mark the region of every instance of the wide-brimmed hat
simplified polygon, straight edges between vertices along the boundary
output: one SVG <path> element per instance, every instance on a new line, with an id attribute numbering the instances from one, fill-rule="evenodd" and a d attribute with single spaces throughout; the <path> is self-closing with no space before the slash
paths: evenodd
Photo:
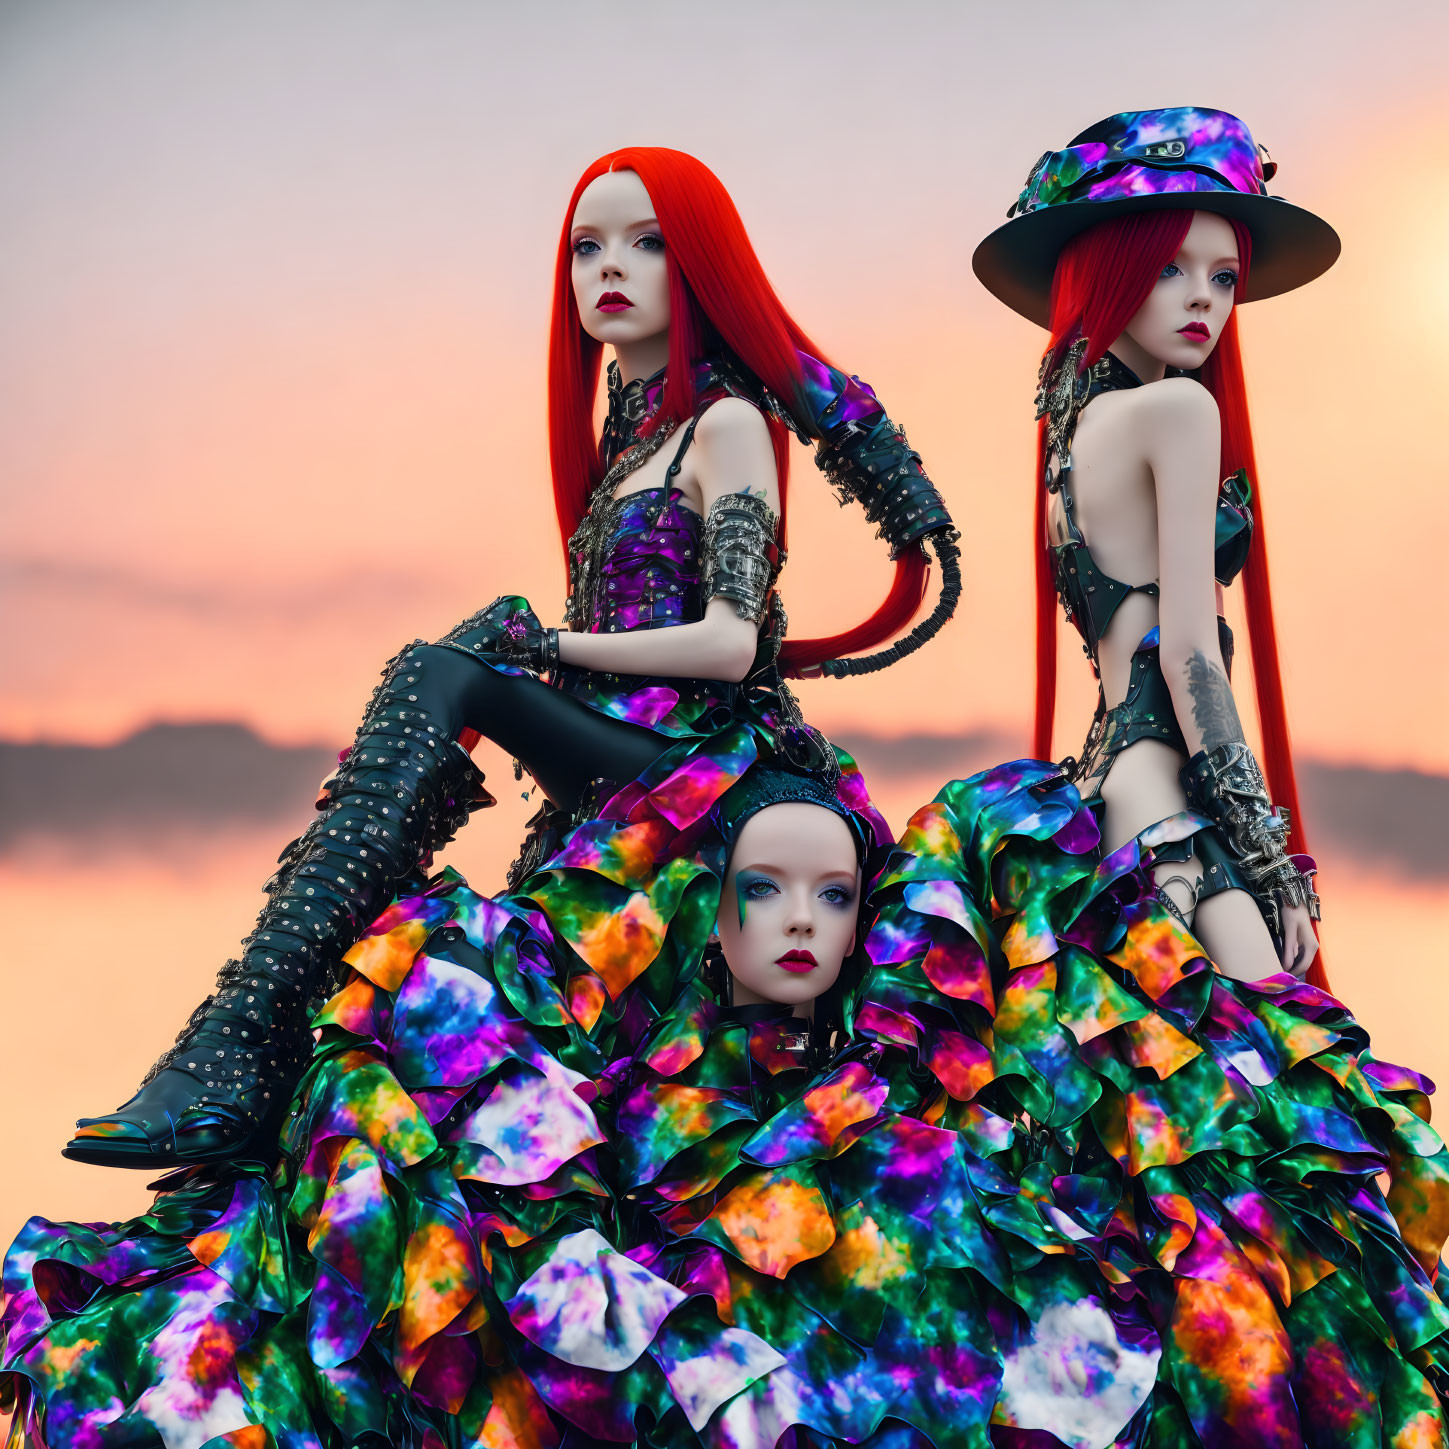
<path id="1" fill-rule="evenodd" d="M 1044 154 L 1032 169 L 1007 221 L 977 247 L 972 266 L 985 287 L 1015 311 L 1042 325 L 1049 325 L 1050 290 L 1058 255 L 1069 238 L 1102 220 L 1136 211 L 1160 209 L 1208 210 L 1242 222 L 1253 237 L 1245 300 L 1255 300 L 1293 290 L 1323 273 L 1338 257 L 1342 245 L 1335 230 L 1318 216 L 1267 192 L 1266 183 L 1277 170 L 1241 120 L 1225 112 L 1192 106 L 1122 113 L 1103 120 L 1077 135 L 1065 149 Z"/>

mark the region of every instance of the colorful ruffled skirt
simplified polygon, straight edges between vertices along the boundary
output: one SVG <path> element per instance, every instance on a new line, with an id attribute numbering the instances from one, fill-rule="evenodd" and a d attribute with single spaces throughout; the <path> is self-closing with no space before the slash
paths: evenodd
<path id="1" fill-rule="evenodd" d="M 911 1053 L 918 1076 L 935 1075 L 952 1113 L 985 1112 L 1011 1126 L 989 1161 L 1011 1180 L 1042 1223 L 1059 1233 L 1110 1314 L 1118 1337 L 1153 1355 L 1156 1370 L 1113 1437 L 1063 1414 L 1063 1401 L 1089 1418 L 1093 1398 L 1067 1348 L 1038 1355 L 1039 1393 L 1009 1392 L 994 1410 L 995 1423 L 1055 1436 L 1021 1442 L 1082 1446 L 1420 1446 L 1447 1442 L 1441 1394 L 1449 1385 L 1449 1312 L 1435 1291 L 1438 1258 L 1449 1229 L 1449 1154 L 1427 1123 L 1430 1084 L 1414 1072 L 1373 1059 L 1365 1033 L 1337 999 L 1283 974 L 1250 984 L 1217 973 L 1193 937 L 1155 900 L 1148 872 L 1154 851 L 1201 827 L 1198 817 L 1175 816 L 1104 858 L 1095 811 L 1052 765 L 1022 760 L 949 785 L 913 818 L 875 892 L 881 913 L 867 944 L 874 964 L 856 1020 L 857 1033 Z M 1044 1314 L 1033 1333 L 1050 1338 L 1066 1319 Z"/>
<path id="2" fill-rule="evenodd" d="M 797 1020 L 766 1008 L 724 1009 L 699 994 L 683 999 L 617 1079 L 609 1129 L 618 1163 L 623 1232 L 633 1255 L 686 1292 L 707 1296 L 722 1321 L 775 1353 L 775 1365 L 739 1387 L 714 1415 L 690 1418 L 700 1442 L 718 1449 L 768 1449 L 777 1444 L 988 1447 L 998 1406 L 1013 1393 L 1036 1394 L 1049 1368 L 1078 1369 L 1091 1385 L 1063 1383 L 1093 1422 L 1125 1423 L 1152 1381 L 1156 1354 L 1115 1329 L 1108 1300 L 1091 1265 L 1077 1262 L 1061 1229 L 1041 1216 L 994 1161 L 1011 1141 L 1012 1123 L 977 1106 L 950 1105 L 936 1078 L 923 1091 L 907 1052 L 860 1042 L 811 1070 L 812 1049 Z M 600 1423 L 597 1432 L 625 1438 L 627 1422 Z M 1046 1325 L 1053 1358 L 1032 1333 L 1033 1323 Z M 959 1044 L 955 1057 L 969 1072 L 973 1052 Z M 695 1441 L 674 1435 L 649 1441 L 680 1445 Z M 959 1075 L 941 1060 L 938 1068 L 959 1086 Z"/>
<path id="3" fill-rule="evenodd" d="M 862 1444 L 875 1448 L 1442 1444 L 1448 1317 L 1432 1279 L 1449 1220 L 1445 1150 L 1426 1123 L 1428 1083 L 1370 1057 L 1363 1032 L 1335 999 L 1283 976 L 1250 985 L 1221 977 L 1150 892 L 1151 851 L 1200 823 L 1179 818 L 1103 859 L 1095 814 L 1053 767 L 1022 761 L 949 786 L 911 822 L 880 874 L 845 1041 L 822 1045 L 786 1016 L 720 1009 L 696 974 L 718 904 L 723 863 L 707 815 L 756 755 L 745 730 L 679 748 L 614 798 L 514 893 L 487 900 L 451 874 L 389 909 L 347 955 L 353 974 L 319 1017 L 317 1054 L 297 1094 L 276 1174 L 177 1174 L 147 1216 L 111 1228 L 31 1221 L 6 1258 L 1 1382 L 35 1443 L 62 1445 L 414 1446 L 549 1449 L 606 1442 L 741 1449 Z M 847 768 L 841 795 L 868 813 L 860 778 Z"/>
<path id="4" fill-rule="evenodd" d="M 697 967 L 718 907 L 721 863 L 707 817 L 724 792 L 755 764 L 762 736 L 747 725 L 679 744 L 616 795 L 516 891 L 490 900 L 447 872 L 420 894 L 397 901 L 346 954 L 351 976 L 318 1016 L 316 1054 L 296 1093 L 276 1173 L 185 1170 L 165 1180 L 151 1213 L 120 1225 L 28 1222 L 5 1258 L 0 1391 L 20 1433 L 43 1445 L 285 1446 L 556 1446 L 561 1432 L 585 1438 L 600 1396 L 686 1428 L 778 1362 L 778 1355 L 621 1250 L 612 1161 L 595 1107 L 613 1064 L 628 1058 Z M 841 792 L 870 807 L 848 761 Z"/>

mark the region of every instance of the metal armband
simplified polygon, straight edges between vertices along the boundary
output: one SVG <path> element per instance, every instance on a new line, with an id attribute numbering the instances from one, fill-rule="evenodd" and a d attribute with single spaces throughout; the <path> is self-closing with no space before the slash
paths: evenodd
<path id="1" fill-rule="evenodd" d="M 716 499 L 709 507 L 703 526 L 701 573 L 703 600 L 719 597 L 732 601 L 741 617 L 758 624 L 765 614 L 767 600 L 780 568 L 780 551 L 775 541 L 777 518 L 763 497 L 747 494 L 731 494 Z"/>
<path id="2" fill-rule="evenodd" d="M 1180 774 L 1190 807 L 1208 817 L 1219 827 L 1275 936 L 1282 938 L 1281 912 L 1289 907 L 1306 906 L 1313 920 L 1320 919 L 1319 899 L 1313 886 L 1314 864 L 1309 857 L 1289 857 L 1285 848 L 1289 825 L 1287 813 L 1272 806 L 1260 767 L 1245 742 L 1233 741 L 1193 755 Z"/>

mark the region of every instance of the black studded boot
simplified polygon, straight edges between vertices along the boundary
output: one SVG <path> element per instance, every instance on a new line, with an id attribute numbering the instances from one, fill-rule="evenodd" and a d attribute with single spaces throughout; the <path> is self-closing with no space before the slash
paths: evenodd
<path id="1" fill-rule="evenodd" d="M 215 986 L 127 1104 L 105 1117 L 82 1119 L 63 1155 L 83 1162 L 150 1169 L 218 1161 L 271 1160 L 290 1094 L 311 1055 L 310 1016 L 337 984 L 340 957 L 426 858 L 452 838 L 475 804 L 492 803 L 468 754 L 458 742 L 447 690 L 434 682 L 448 672 L 429 665 L 456 659 L 457 643 L 451 636 L 442 649 L 416 641 L 388 663 L 351 748 L 329 785 L 323 811 L 285 851 L 267 888 L 268 899 L 239 959 L 225 963 Z M 463 646 L 468 650 L 497 632 L 486 610 Z"/>

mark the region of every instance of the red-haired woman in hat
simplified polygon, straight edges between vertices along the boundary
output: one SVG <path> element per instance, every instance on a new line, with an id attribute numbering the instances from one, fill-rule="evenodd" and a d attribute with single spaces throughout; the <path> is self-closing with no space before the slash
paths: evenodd
<path id="1" fill-rule="evenodd" d="M 887 1042 L 909 1041 L 940 1084 L 942 1120 L 959 1122 L 1015 1180 L 1046 1231 L 1065 1233 L 1079 1267 L 1110 1301 L 1118 1335 L 1159 1358 L 1140 1385 L 1114 1445 L 1241 1447 L 1446 1441 L 1441 1394 L 1449 1385 L 1449 1313 L 1433 1286 L 1449 1223 L 1449 1154 L 1426 1122 L 1429 1083 L 1412 1071 L 1373 1060 L 1363 1028 L 1322 987 L 1314 959 L 1312 862 L 1288 851 L 1293 792 L 1235 308 L 1310 281 L 1335 260 L 1339 241 L 1324 221 L 1266 193 L 1270 172 L 1242 121 L 1219 111 L 1178 108 L 1115 115 L 1036 163 L 1010 220 L 977 249 L 975 271 L 999 298 L 1051 331 L 1037 401 L 1038 755 L 950 784 L 913 819 L 875 894 L 874 963 L 856 1027 Z M 1093 1375 L 1070 1315 L 1033 1320 L 1036 1376 L 1004 1379 L 1002 1445 L 1076 1443 L 1053 1386 Z M 1102 689 L 1081 760 L 1050 764 L 1057 600 L 1079 630 Z M 1222 590 L 1243 575 L 1266 770 L 1247 745 L 1229 682 L 1232 640 L 1222 620 Z"/>
<path id="2" fill-rule="evenodd" d="M 1212 822 L 1173 851 L 1159 850 L 1156 873 L 1162 903 L 1197 933 L 1221 969 L 1242 979 L 1309 971 L 1317 951 L 1312 861 L 1286 853 L 1301 837 L 1269 589 L 1262 498 L 1257 486 L 1235 307 L 1310 281 L 1336 259 L 1339 241 L 1325 222 L 1266 193 L 1263 163 L 1244 126 L 1224 113 L 1179 109 L 1131 114 L 1082 133 L 1067 151 L 1045 157 L 1033 172 L 1013 220 L 981 244 L 975 263 L 988 288 L 1051 331 L 1041 376 L 1036 550 L 1038 669 L 1034 752 L 1049 756 L 1055 699 L 1055 615 L 1059 600 L 1082 637 L 1100 685 L 1098 710 L 1073 777 L 1103 801 L 1108 849 L 1189 806 Z M 1247 748 L 1229 680 L 1234 642 L 1223 618 L 1223 591 L 1242 572 L 1266 771 Z"/>
<path id="3" fill-rule="evenodd" d="M 284 854 L 256 929 L 132 1100 L 108 1116 L 82 1120 L 66 1154 L 83 1161 L 144 1168 L 269 1156 L 292 1086 L 310 1054 L 309 1009 L 327 995 L 342 952 L 487 795 L 467 748 L 484 735 L 522 762 L 556 810 L 525 851 L 519 873 L 542 864 L 567 830 L 593 820 L 609 790 L 649 771 L 678 777 L 667 813 L 682 831 L 746 768 L 760 744 L 830 767 L 829 749 L 803 723 L 781 676 L 877 669 L 917 647 L 948 618 L 960 590 L 950 517 L 911 449 L 867 387 L 826 365 L 771 289 L 727 191 L 701 162 L 678 151 L 646 147 L 611 152 L 588 167 L 570 197 L 558 251 L 549 371 L 553 496 L 570 578 L 565 631 L 543 627 L 522 598 L 501 598 L 431 646 L 416 640 L 390 661 L 351 747 L 324 791 L 316 820 Z M 858 500 L 891 546 L 896 575 L 884 603 L 863 622 L 825 639 L 789 641 L 774 585 L 784 558 L 789 431 L 819 443 L 817 462 L 844 496 Z M 932 617 L 883 652 L 856 659 L 907 626 L 924 598 L 927 540 L 942 562 L 942 596 Z M 596 441 L 592 420 L 604 347 L 613 348 L 604 436 Z M 425 496 L 410 527 L 430 527 Z M 642 870 L 637 835 L 624 853 Z M 595 919 L 589 941 L 612 939 Z"/>
<path id="4" fill-rule="evenodd" d="M 866 802 L 859 776 L 801 721 L 781 675 L 880 668 L 930 637 L 956 601 L 954 535 L 944 505 L 870 390 L 824 364 L 772 292 L 723 185 L 696 159 L 660 148 L 630 148 L 595 161 L 572 192 L 559 245 L 550 364 L 550 422 L 555 505 L 569 568 L 568 633 L 541 627 L 522 599 L 502 598 L 434 645 L 412 644 L 391 663 L 314 825 L 287 853 L 255 933 L 143 1089 L 123 1110 L 81 1127 L 69 1155 L 122 1166 L 178 1166 L 150 1214 L 106 1227 L 32 1219 L 8 1253 L 0 1312 L 0 1396 L 36 1441 L 339 1444 L 560 1443 L 544 1398 L 499 1349 L 500 1304 L 562 1234 L 609 1224 L 611 1167 L 592 1158 L 605 1143 L 588 1104 L 610 1090 L 602 1071 L 694 969 L 719 903 L 720 878 L 700 856 L 714 806 L 764 756 L 805 767 L 853 810 Z M 788 642 L 774 585 L 783 562 L 788 430 L 819 441 L 817 461 L 834 485 L 863 504 L 898 561 L 888 599 L 866 622 L 828 639 Z M 424 884 L 417 865 L 463 822 L 482 785 L 463 747 L 481 733 L 518 756 L 554 804 L 499 897 L 481 897 L 451 872 Z M 701 1338 L 694 1294 L 677 1333 L 660 1350 L 686 1403 L 729 1397 L 746 1337 L 717 1324 Z M 942 597 L 932 617 L 882 653 L 842 661 L 899 633 L 922 601 L 927 540 L 942 563 Z M 556 1266 L 613 1292 L 638 1265 L 596 1255 Z M 592 418 L 604 347 L 613 348 L 603 440 L 595 443 Z M 582 1281 L 568 1302 L 587 1315 L 596 1301 Z M 687 1295 L 660 1281 L 645 1307 Z M 616 1315 L 602 1312 L 597 1327 L 615 1338 Z M 598 1397 L 586 1372 L 573 1388 Z"/>

